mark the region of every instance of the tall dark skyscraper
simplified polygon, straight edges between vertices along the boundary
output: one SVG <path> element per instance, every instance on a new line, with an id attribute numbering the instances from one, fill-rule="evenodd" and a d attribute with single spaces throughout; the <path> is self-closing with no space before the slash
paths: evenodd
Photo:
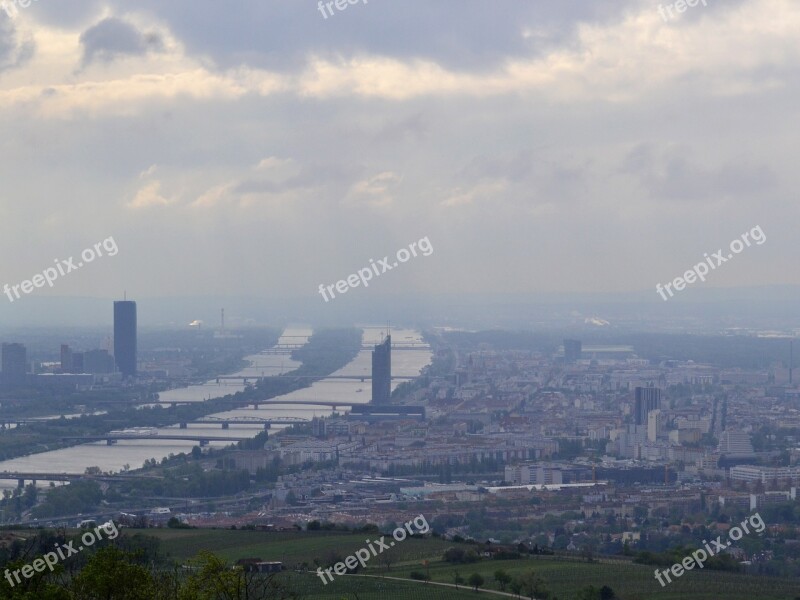
<path id="1" fill-rule="evenodd" d="M 382 343 L 375 346 L 372 352 L 372 404 L 387 404 L 390 402 L 391 388 L 391 337 L 389 334 Z"/>
<path id="2" fill-rule="evenodd" d="M 649 412 L 661 408 L 661 389 L 653 387 L 635 387 L 635 397 L 634 416 L 636 425 L 647 425 Z"/>
<path id="3" fill-rule="evenodd" d="M 66 344 L 61 344 L 60 355 L 61 371 L 64 373 L 73 373 L 73 354 L 70 346 Z"/>
<path id="4" fill-rule="evenodd" d="M 27 352 L 24 345 L 17 343 L 2 343 L 2 381 L 5 387 L 17 387 L 22 386 L 26 383 L 27 377 Z"/>
<path id="5" fill-rule="evenodd" d="M 564 354 L 566 363 L 573 364 L 581 358 L 582 348 L 582 344 L 580 340 L 575 340 L 565 339 L 563 343 L 564 345 Z"/>
<path id="6" fill-rule="evenodd" d="M 114 301 L 114 357 L 117 369 L 125 377 L 135 377 L 137 370 L 137 322 L 136 303 L 132 301 Z"/>

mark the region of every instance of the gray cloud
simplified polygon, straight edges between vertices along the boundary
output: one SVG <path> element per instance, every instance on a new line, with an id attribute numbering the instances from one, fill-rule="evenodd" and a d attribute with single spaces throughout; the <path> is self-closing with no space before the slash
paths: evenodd
<path id="1" fill-rule="evenodd" d="M 35 52 L 35 45 L 33 41 L 29 39 L 23 40 L 14 24 L 14 21 L 8 16 L 4 10 L 0 9 L 0 72 L 22 66 L 32 58 Z"/>
<path id="2" fill-rule="evenodd" d="M 7 22 L 0 34 L 0 63 L 24 66 L 0 76 L 0 182 L 0 254 L 15 258 L 3 264 L 6 280 L 17 281 L 111 234 L 120 242 L 120 256 L 60 283 L 58 292 L 69 295 L 114 294 L 126 288 L 142 295 L 194 294 L 216 289 L 256 295 L 315 294 L 316 287 L 427 234 L 434 243 L 437 259 L 415 263 L 380 282 L 381 292 L 591 290 L 649 289 L 757 222 L 770 240 L 720 275 L 714 284 L 800 282 L 791 262 L 798 252 L 795 232 L 798 140 L 790 126 L 798 117 L 797 16 L 786 1 L 784 14 L 768 15 L 762 0 L 738 1 L 747 18 L 727 19 L 721 5 L 663 25 L 652 2 L 586 2 L 369 0 L 324 21 L 314 3 L 291 0 L 226 3 L 201 0 L 76 2 L 77 14 L 67 17 L 66 3 L 40 1 L 20 22 L 40 36 L 41 54 L 22 64 L 22 35 Z M 331 61 L 316 73 L 304 72 L 312 54 Z M 104 68 L 69 72 L 81 57 Z M 418 58 L 452 69 L 417 69 Z M 767 35 L 766 18 L 785 24 Z M 386 88 L 414 90 L 408 96 L 385 93 Z M 148 44 L 147 33 L 155 29 L 165 36 Z M 358 57 L 357 69 L 337 60 Z M 278 77 L 257 67 L 279 69 Z M 145 57 L 122 64 L 123 56 Z"/>
<path id="3" fill-rule="evenodd" d="M 111 17 L 105 19 L 81 33 L 80 40 L 83 50 L 82 64 L 87 65 L 97 60 L 105 62 L 109 62 L 120 56 L 143 55 L 151 51 L 157 52 L 163 50 L 163 41 L 158 33 L 142 33 L 131 24 L 120 19 Z"/>
<path id="4" fill-rule="evenodd" d="M 208 0 L 140 0 L 136 6 L 162 18 L 192 53 L 212 58 L 222 69 L 243 64 L 279 70 L 295 69 L 304 64 L 309 55 L 353 57 L 363 52 L 405 59 L 427 59 L 457 70 L 472 71 L 496 67 L 509 58 L 535 55 L 568 42 L 581 22 L 610 22 L 620 18 L 629 7 L 637 5 L 640 0 L 618 0 L 612 3 L 580 0 L 560 0 L 556 2 L 533 2 L 514 0 L 436 0 L 373 1 L 366 4 L 355 4 L 324 19 L 315 1 L 271 0 L 231 3 Z M 112 0 L 120 11 L 131 9 L 127 2 Z"/>
<path id="5" fill-rule="evenodd" d="M 729 198 L 750 198 L 770 192 L 777 183 L 776 175 L 769 166 L 740 160 L 727 162 L 717 166 L 708 165 L 709 157 L 700 155 L 689 148 L 668 148 L 658 153 L 650 144 L 640 144 L 629 153 L 624 162 L 623 170 L 637 177 L 652 196 L 676 201 L 717 201 Z"/>

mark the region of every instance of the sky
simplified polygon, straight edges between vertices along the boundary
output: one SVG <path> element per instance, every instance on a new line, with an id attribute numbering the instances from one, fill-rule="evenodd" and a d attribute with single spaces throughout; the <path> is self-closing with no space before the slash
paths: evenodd
<path id="1" fill-rule="evenodd" d="M 348 292 L 364 301 L 394 293 L 435 294 L 647 291 L 657 300 L 655 284 L 669 282 L 756 226 L 767 241 L 749 246 L 710 275 L 704 288 L 800 283 L 798 220 L 800 5 L 796 0 L 708 0 L 679 14 L 671 5 L 648 0 L 363 0 L 329 12 L 311 0 L 136 0 L 36 0 L 0 14 L 0 284 L 17 284 L 111 237 L 119 250 L 31 291 L 30 296 L 175 297 L 197 294 L 296 297 L 326 305 L 318 291 L 425 237 L 433 249 Z"/>

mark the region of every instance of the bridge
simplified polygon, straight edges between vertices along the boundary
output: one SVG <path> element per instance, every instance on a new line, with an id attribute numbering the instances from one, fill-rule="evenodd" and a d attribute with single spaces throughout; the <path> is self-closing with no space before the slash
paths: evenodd
<path id="1" fill-rule="evenodd" d="M 233 409 L 243 409 L 251 407 L 257 410 L 261 407 L 266 406 L 278 405 L 283 406 L 310 406 L 329 407 L 335 409 L 339 407 L 349 407 L 366 403 L 360 403 L 348 401 L 332 401 L 296 400 L 270 400 L 248 401 L 243 402 L 240 400 L 231 399 L 224 402 L 227 404 L 234 404 Z M 196 404 L 199 402 L 185 401 L 168 401 L 163 403 L 174 407 L 178 405 L 192 404 Z"/>
<path id="2" fill-rule="evenodd" d="M 145 440 L 168 441 L 192 441 L 199 442 L 199 446 L 206 446 L 211 442 L 228 442 L 233 443 L 253 438 L 250 436 L 232 436 L 228 437 L 216 436 L 211 436 L 203 434 L 191 435 L 155 434 L 157 435 L 118 433 L 108 433 L 110 434 L 88 436 L 72 437 L 66 437 L 60 438 L 65 441 L 84 443 L 90 443 L 100 441 L 106 441 L 107 445 L 114 445 L 120 440 Z"/>
<path id="3" fill-rule="evenodd" d="M 358 380 L 362 382 L 373 379 L 371 375 L 332 375 L 324 376 L 302 375 L 266 375 L 254 376 L 229 375 L 216 377 L 216 383 L 227 380 L 233 380 L 242 381 L 246 384 L 249 380 L 258 381 L 265 379 L 279 379 L 283 378 L 290 379 L 312 379 L 324 381 L 331 380 Z M 419 375 L 414 376 L 392 376 L 391 379 L 396 380 L 415 380 Z"/>
<path id="4" fill-rule="evenodd" d="M 12 472 L 4 471 L 0 473 L 0 480 L 18 480 L 18 488 L 24 488 L 25 481 L 30 481 L 35 484 L 38 481 L 59 481 L 66 482 L 91 479 L 101 481 L 114 481 L 118 482 L 124 479 L 149 479 L 147 480 L 161 479 L 161 477 L 152 475 L 138 475 L 128 474 L 106 475 L 92 475 L 72 473 L 22 472 Z"/>
<path id="5" fill-rule="evenodd" d="M 189 422 L 183 422 L 179 424 L 179 429 L 188 429 L 188 425 L 197 424 L 220 424 L 223 429 L 229 429 L 229 425 L 246 425 L 250 424 L 263 425 L 264 429 L 269 429 L 273 425 L 292 425 L 309 423 L 309 420 L 300 418 L 288 417 L 272 419 L 268 419 L 257 417 L 235 417 L 231 418 L 209 417 L 199 419 Z"/>
<path id="6" fill-rule="evenodd" d="M 392 344 L 390 349 L 393 351 L 397 350 L 400 351 L 408 350 L 427 351 L 431 351 L 431 346 L 425 343 L 419 343 L 410 342 L 406 343 Z M 362 350 L 373 350 L 375 346 L 374 344 L 362 344 Z"/>

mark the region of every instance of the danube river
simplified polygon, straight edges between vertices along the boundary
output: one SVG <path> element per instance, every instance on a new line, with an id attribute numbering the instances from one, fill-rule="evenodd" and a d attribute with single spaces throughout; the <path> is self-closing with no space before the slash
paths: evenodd
<path id="1" fill-rule="evenodd" d="M 169 455 L 190 451 L 198 442 L 148 439 L 144 440 L 121 440 L 112 446 L 99 442 L 17 458 L 0 462 L 0 471 L 35 473 L 84 473 L 87 467 L 96 466 L 103 471 L 122 471 L 127 466 L 132 469 L 141 467 L 144 461 L 151 458 L 160 459 Z M 331 410 L 323 407 L 303 406 L 291 406 L 296 400 L 333 401 L 368 403 L 371 397 L 371 386 L 369 378 L 363 382 L 356 379 L 323 379 L 306 388 L 273 399 L 286 401 L 285 405 L 233 410 L 211 416 L 218 417 L 248 417 L 271 418 L 291 417 L 306 419 L 330 414 Z M 161 393 L 160 401 L 201 402 L 235 392 L 244 388 L 240 383 L 209 383 Z M 276 375 L 296 368 L 300 364 L 285 355 L 261 353 L 246 357 L 251 364 L 236 375 L 244 376 Z M 181 435 L 200 433 L 221 437 L 252 437 L 264 429 L 262 425 L 230 425 L 229 429 L 223 430 L 220 425 L 190 424 L 188 430 L 172 427 L 152 429 L 163 434 Z M 396 376 L 415 376 L 431 360 L 430 350 L 399 350 L 392 353 L 392 373 Z M 371 375 L 371 351 L 364 348 L 351 362 L 332 375 Z M 286 328 L 278 344 L 304 344 L 312 332 L 308 327 L 295 327 Z M 392 331 L 393 344 L 421 343 L 419 331 L 397 329 Z M 364 327 L 363 344 L 370 345 L 380 342 L 384 331 L 378 328 Z M 0 488 L 16 486 L 16 482 L 0 481 Z M 223 446 L 226 442 L 211 442 L 212 446 Z M 392 382 L 392 389 L 400 382 Z"/>

